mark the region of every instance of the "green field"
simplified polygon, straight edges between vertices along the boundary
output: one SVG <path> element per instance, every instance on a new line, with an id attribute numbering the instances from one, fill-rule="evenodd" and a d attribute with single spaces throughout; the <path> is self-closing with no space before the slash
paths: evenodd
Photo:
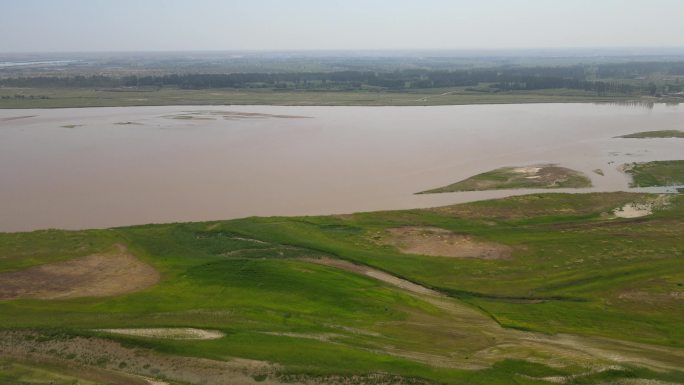
<path id="1" fill-rule="evenodd" d="M 95 254 L 111 254 L 117 244 L 162 273 L 160 282 L 146 290 L 109 297 L 0 300 L 0 357 L 23 357 L 23 362 L 0 360 L 0 384 L 39 383 L 46 377 L 84 379 L 82 383 L 134 383 L 142 376 L 174 384 L 193 383 L 220 384 L 227 372 L 235 383 L 281 382 L 338 383 L 545 384 L 561 379 L 568 384 L 616 383 L 620 379 L 651 379 L 653 384 L 683 383 L 684 335 L 682 297 L 684 293 L 684 195 L 670 195 L 668 205 L 646 217 L 629 219 L 614 218 L 611 211 L 630 203 L 644 203 L 661 198 L 648 194 L 598 193 L 531 195 L 431 209 L 367 213 L 337 216 L 252 218 L 214 222 L 138 226 L 103 230 L 71 231 L 52 230 L 0 235 L 0 291 L 6 274 Z M 403 253 L 382 241 L 389 230 L 406 226 L 445 229 L 473 240 L 504 245 L 512 250 L 511 258 L 493 259 L 438 257 Z M 222 331 L 226 336 L 211 340 L 178 340 L 116 335 L 92 330 L 104 328 L 163 328 L 190 327 Z M 319 257 L 349 261 L 436 290 L 437 294 L 412 292 L 367 275 L 320 263 Z"/>
<path id="2" fill-rule="evenodd" d="M 672 160 L 670 161 L 659 161 L 640 163 L 633 163 L 625 166 L 625 172 L 632 177 L 631 187 L 651 187 L 684 185 L 684 160 Z"/>
<path id="3" fill-rule="evenodd" d="M 532 91 L 510 91 L 494 93 L 472 91 L 464 87 L 398 91 L 366 90 L 344 91 L 315 91 L 256 89 L 228 89 L 186 90 L 174 88 L 156 88 L 128 90 L 106 89 L 42 88 L 22 88 L 0 87 L 0 108 L 53 108 L 131 106 L 182 105 L 291 105 L 380 106 L 447 105 L 476 104 L 522 103 L 608 102 L 642 100 L 656 100 L 652 98 L 618 95 L 597 96 L 595 93 L 578 90 L 556 89 Z"/>
<path id="4" fill-rule="evenodd" d="M 648 131 L 631 134 L 620 136 L 620 138 L 684 138 L 684 131 L 674 130 L 661 130 L 657 131 Z"/>
<path id="5" fill-rule="evenodd" d="M 592 186 L 591 180 L 581 173 L 577 171 L 554 165 L 540 165 L 538 166 L 516 167 L 505 167 L 479 174 L 458 182 L 442 187 L 421 192 L 419 194 L 441 193 L 463 191 L 478 191 L 502 189 L 541 188 L 547 189 L 556 188 L 580 188 Z"/>

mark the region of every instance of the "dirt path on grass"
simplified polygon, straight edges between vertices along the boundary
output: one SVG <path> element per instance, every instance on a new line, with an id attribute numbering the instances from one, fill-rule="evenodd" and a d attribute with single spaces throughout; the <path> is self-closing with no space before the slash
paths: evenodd
<path id="1" fill-rule="evenodd" d="M 475 368 L 484 368 L 503 359 L 515 359 L 528 360 L 553 365 L 575 365 L 579 363 L 593 370 L 600 370 L 617 364 L 641 366 L 656 370 L 679 370 L 684 359 L 684 349 L 638 343 L 599 337 L 592 337 L 564 334 L 550 335 L 504 328 L 488 316 L 483 314 L 478 310 L 442 293 L 370 267 L 332 258 L 307 258 L 303 260 L 367 276 L 405 290 L 420 299 L 451 315 L 451 322 L 446 323 L 434 318 L 425 318 L 421 315 L 407 321 L 397 321 L 398 324 L 413 328 L 426 328 L 450 338 L 457 336 L 461 339 L 472 341 L 467 344 L 470 349 L 462 355 L 454 351 L 447 354 L 431 354 L 394 348 L 385 349 L 388 353 L 439 367 Z"/>
<path id="2" fill-rule="evenodd" d="M 151 287 L 159 281 L 160 277 L 158 272 L 151 266 L 143 262 L 128 252 L 125 246 L 117 245 L 115 252 L 106 254 L 97 254 L 73 259 L 61 262 L 47 264 L 10 272 L 0 273 L 0 300 L 27 299 L 67 299 L 85 297 L 99 297 L 112 296 L 135 292 Z"/>
<path id="3" fill-rule="evenodd" d="M 395 276 L 367 266 L 355 264 L 347 261 L 324 257 L 319 258 L 301 258 L 305 261 L 332 267 L 359 274 L 365 275 L 389 284 L 417 294 L 423 294 L 433 296 L 442 297 L 443 294 L 423 286 L 411 282 Z"/>

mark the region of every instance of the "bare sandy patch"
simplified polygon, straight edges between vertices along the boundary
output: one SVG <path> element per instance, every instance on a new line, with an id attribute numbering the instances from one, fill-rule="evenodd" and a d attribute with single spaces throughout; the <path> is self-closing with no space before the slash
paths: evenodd
<path id="1" fill-rule="evenodd" d="M 380 240 L 384 244 L 397 247 L 402 253 L 422 255 L 467 258 L 492 259 L 506 259 L 511 257 L 512 249 L 508 246 L 495 243 L 476 240 L 470 236 L 454 233 L 448 230 L 434 227 L 401 227 L 387 230 L 388 236 Z"/>
<path id="2" fill-rule="evenodd" d="M 151 287 L 159 281 L 160 277 L 158 272 L 151 266 L 143 262 L 128 252 L 124 246 L 118 244 L 116 252 L 109 254 L 98 254 L 29 268 L 13 272 L 0 273 L 0 300 L 25 299 L 67 299 L 83 297 L 99 297 L 112 296 L 135 292 Z"/>
<path id="3" fill-rule="evenodd" d="M 536 174 L 543 169 L 542 168 L 542 167 L 531 166 L 528 166 L 524 167 L 517 167 L 512 169 L 512 171 L 516 173 L 525 174 L 529 177 L 530 176 L 534 176 L 538 177 L 540 176 Z"/>
<path id="4" fill-rule="evenodd" d="M 155 338 L 181 340 L 205 340 L 218 339 L 224 337 L 224 333 L 219 331 L 193 328 L 123 328 L 119 329 L 96 329 L 96 331 L 125 335 Z"/>
<path id="5" fill-rule="evenodd" d="M 652 205 L 649 203 L 630 203 L 618 208 L 614 209 L 613 213 L 616 217 L 623 218 L 635 218 L 647 216 L 652 214 Z"/>
<path id="6" fill-rule="evenodd" d="M 661 208 L 669 205 L 670 196 L 664 195 L 660 195 L 656 198 L 645 202 L 634 202 L 628 203 L 623 206 L 613 210 L 614 215 L 619 218 L 637 218 L 651 215 L 655 209 Z"/>

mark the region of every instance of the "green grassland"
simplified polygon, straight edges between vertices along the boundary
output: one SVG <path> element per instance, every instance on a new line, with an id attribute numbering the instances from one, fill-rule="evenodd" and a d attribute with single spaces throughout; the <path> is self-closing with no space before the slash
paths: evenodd
<path id="1" fill-rule="evenodd" d="M 477 191 L 503 189 L 538 188 L 574 188 L 591 187 L 591 180 L 578 171 L 552 165 L 544 165 L 536 167 L 505 167 L 479 174 L 458 182 L 442 187 L 421 192 L 419 194 L 439 193 L 463 191 Z"/>
<path id="2" fill-rule="evenodd" d="M 473 104 L 521 103 L 606 102 L 641 100 L 656 100 L 652 98 L 618 95 L 597 96 L 596 93 L 578 90 L 558 89 L 527 91 L 480 92 L 464 87 L 424 89 L 399 91 L 386 91 L 375 89 L 344 91 L 319 91 L 256 89 L 229 89 L 185 90 L 171 87 L 142 89 L 17 88 L 0 87 L 0 108 L 58 108 L 81 107 L 145 106 L 168 105 L 291 105 L 376 106 L 450 105 Z"/>
<path id="3" fill-rule="evenodd" d="M 676 130 L 660 130 L 656 131 L 648 131 L 631 134 L 621 136 L 618 138 L 684 138 L 684 131 Z"/>
<path id="4" fill-rule="evenodd" d="M 612 383 L 621 379 L 648 379 L 684 383 L 679 353 L 684 347 L 684 308 L 681 297 L 684 292 L 684 195 L 672 195 L 668 206 L 645 218 L 617 219 L 609 213 L 625 204 L 655 199 L 654 195 L 623 193 L 529 195 L 432 209 L 365 213 L 339 216 L 250 218 L 215 222 L 136 226 L 104 230 L 70 231 L 56 230 L 0 234 L 0 271 L 9 271 L 106 251 L 118 243 L 162 273 L 162 281 L 148 290 L 114 297 L 55 300 L 0 300 L 0 332 L 30 329 L 42 335 L 41 341 L 50 341 L 50 336 L 104 338 L 132 347 L 177 356 L 225 360 L 235 357 L 279 364 L 277 379 L 318 378 L 328 383 L 331 375 L 362 379 L 374 373 L 397 376 L 403 383 L 484 384 L 544 384 L 547 377 L 562 376 L 571 384 Z M 431 226 L 512 247 L 513 258 L 497 260 L 436 257 L 404 254 L 378 240 L 387 229 L 405 226 Z M 536 345 L 527 336 L 560 344 L 569 333 L 595 348 L 619 349 L 613 339 L 625 344 L 624 355 L 636 350 L 643 363 L 630 361 L 598 371 L 579 353 L 551 350 L 552 343 Z M 445 298 L 432 298 L 411 293 L 366 276 L 314 263 L 301 257 L 323 257 L 342 259 L 369 266 L 447 294 Z M 224 331 L 224 338 L 202 341 L 180 341 L 107 335 L 91 329 L 126 327 L 197 327 Z M 46 375 L 39 363 L 32 369 L 1 361 L 6 369 L 0 376 L 0 384 L 11 383 L 28 371 L 36 378 Z M 671 364 L 658 369 L 649 364 L 653 360 Z"/>
<path id="5" fill-rule="evenodd" d="M 672 160 L 670 161 L 658 161 L 639 163 L 633 163 L 625 166 L 625 172 L 632 177 L 631 187 L 673 186 L 684 184 L 684 160 Z"/>

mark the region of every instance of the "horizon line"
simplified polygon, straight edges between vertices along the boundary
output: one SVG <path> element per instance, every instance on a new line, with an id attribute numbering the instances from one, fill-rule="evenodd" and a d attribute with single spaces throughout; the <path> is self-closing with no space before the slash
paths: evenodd
<path id="1" fill-rule="evenodd" d="M 618 51 L 642 51 L 650 53 L 670 54 L 674 52 L 661 52 L 665 51 L 680 51 L 684 55 L 684 45 L 679 46 L 659 46 L 655 47 L 641 46 L 586 46 L 564 47 L 527 47 L 505 48 L 501 47 L 487 48 L 342 48 L 338 49 L 316 48 L 299 49 L 295 48 L 269 49 L 175 49 L 171 50 L 161 49 L 129 50 L 65 50 L 43 51 L 0 51 L 0 55 L 25 54 L 121 54 L 144 53 L 367 53 L 371 52 L 382 53 L 398 53 L 445 52 L 459 53 L 478 52 L 523 52 L 527 51 L 550 52 L 595 51 L 601 50 Z"/>

